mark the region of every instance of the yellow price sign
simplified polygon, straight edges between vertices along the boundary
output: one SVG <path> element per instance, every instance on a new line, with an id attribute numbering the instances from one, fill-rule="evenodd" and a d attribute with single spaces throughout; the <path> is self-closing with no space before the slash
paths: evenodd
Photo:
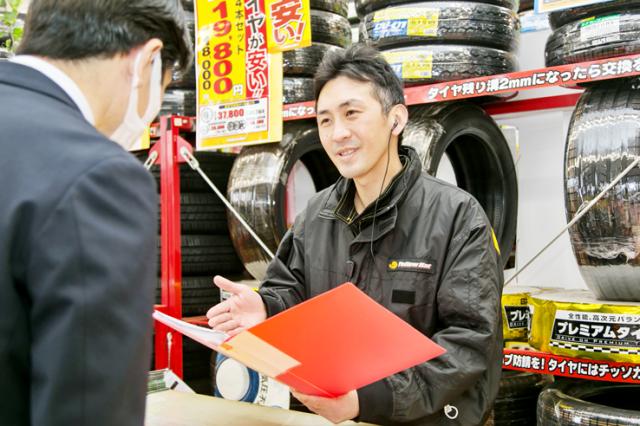
<path id="1" fill-rule="evenodd" d="M 268 52 L 280 52 L 310 46 L 311 44 L 311 34 L 310 11 L 309 0 L 277 0 L 270 2 L 267 12 Z"/>
<path id="2" fill-rule="evenodd" d="M 267 49 L 267 33 L 265 0 L 196 0 L 197 32 L 196 38 L 198 90 L 197 125 L 197 149 L 210 149 L 280 140 L 282 136 L 282 54 L 268 54 Z"/>

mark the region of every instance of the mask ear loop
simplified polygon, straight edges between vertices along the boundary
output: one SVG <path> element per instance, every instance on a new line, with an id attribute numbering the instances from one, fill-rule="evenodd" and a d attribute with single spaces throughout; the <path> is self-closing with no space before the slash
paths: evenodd
<path id="1" fill-rule="evenodd" d="M 142 119 L 145 124 L 149 124 L 154 119 L 161 107 L 162 63 L 160 52 L 157 52 L 152 61 L 152 66 L 150 78 L 149 96 L 146 110 L 142 118 Z"/>

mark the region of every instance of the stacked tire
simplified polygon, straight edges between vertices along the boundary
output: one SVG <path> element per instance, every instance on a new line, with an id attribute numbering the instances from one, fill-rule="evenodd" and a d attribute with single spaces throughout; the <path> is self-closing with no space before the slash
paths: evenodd
<path id="1" fill-rule="evenodd" d="M 321 145 L 316 124 L 310 121 L 285 122 L 282 140 L 278 143 L 243 148 L 236 160 L 230 175 L 227 193 L 229 201 L 270 249 L 274 253 L 287 229 L 286 208 L 287 183 L 296 166 L 303 165 L 309 172 L 316 191 L 320 191 L 334 183 L 340 175 Z M 232 214 L 228 214 L 228 219 L 232 242 L 247 271 L 257 280 L 262 280 L 271 259 Z"/>
<path id="2" fill-rule="evenodd" d="M 581 97 L 572 116 L 565 149 L 565 203 L 568 220 L 592 200 L 619 174 L 640 155 L 640 127 L 640 78 L 610 80 L 597 83 L 587 88 Z M 640 168 L 636 167 L 619 182 L 574 226 L 569 230 L 572 246 L 582 275 L 587 285 L 599 300 L 640 302 L 640 260 L 637 243 L 640 239 L 640 199 L 638 191 L 640 184 Z"/>
<path id="3" fill-rule="evenodd" d="M 195 316 L 204 315 L 209 308 L 219 302 L 219 290 L 212 283 L 213 275 L 222 274 L 230 278 L 239 277 L 243 272 L 243 266 L 236 254 L 230 239 L 226 218 L 226 208 L 201 177 L 186 164 L 180 164 L 180 206 L 182 245 L 182 316 Z M 184 377 L 186 383 L 197 392 L 210 394 L 209 359 L 211 352 L 208 348 L 185 337 L 183 343 Z M 198 159 L 200 166 L 218 188 L 225 188 L 236 155 L 211 152 L 198 152 L 193 155 Z M 158 166 L 151 168 L 160 191 L 160 171 Z M 156 292 L 156 303 L 161 303 L 160 268 Z M 137 155 L 144 161 L 148 155 L 144 152 Z"/>
<path id="4" fill-rule="evenodd" d="M 483 426 L 536 426 L 536 413 L 538 397 L 544 386 L 552 381 L 551 376 L 547 376 L 529 372 L 513 371 L 503 370 L 498 393 L 493 408 L 492 419 Z"/>
<path id="5" fill-rule="evenodd" d="M 640 52 L 640 0 L 613 0 L 605 2 L 549 13 L 549 19 L 553 32 L 548 38 L 545 50 L 545 59 L 547 66 L 561 65 L 633 54 Z"/>
<path id="6" fill-rule="evenodd" d="M 640 385 L 609 382 L 603 382 L 558 378 L 554 383 L 546 387 L 539 396 L 537 410 L 537 424 L 542 425 L 572 426 L 576 425 L 631 426 L 640 425 L 640 413 L 638 403 L 640 399 Z"/>
<path id="7" fill-rule="evenodd" d="M 327 52 L 349 46 L 351 42 L 351 28 L 348 18 L 348 0 L 310 0 L 311 12 L 311 24 L 312 46 L 284 52 L 283 57 L 283 71 L 284 75 L 283 88 L 283 103 L 286 104 L 309 101 L 314 99 L 313 86 L 313 76 L 322 59 Z"/>
<path id="8" fill-rule="evenodd" d="M 477 77 L 515 71 L 517 67 L 514 53 L 518 46 L 519 23 L 514 4 L 511 0 L 454 1 L 365 0 L 356 0 L 356 7 L 361 19 L 359 39 L 379 49 L 406 85 L 430 83 Z"/>

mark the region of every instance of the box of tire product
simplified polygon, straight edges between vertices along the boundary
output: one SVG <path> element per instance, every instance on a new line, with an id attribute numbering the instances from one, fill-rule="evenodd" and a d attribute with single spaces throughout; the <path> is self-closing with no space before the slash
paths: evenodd
<path id="1" fill-rule="evenodd" d="M 567 291 L 545 292 L 530 296 L 532 307 L 535 313 L 532 317 L 529 344 L 538 350 L 564 356 L 619 362 L 640 363 L 640 303 L 597 300 L 589 290 L 568 290 Z"/>
<path id="2" fill-rule="evenodd" d="M 527 341 L 531 314 L 528 299 L 529 294 L 541 291 L 536 287 L 512 286 L 504 288 L 502 296 L 502 307 L 503 335 L 505 341 Z"/>

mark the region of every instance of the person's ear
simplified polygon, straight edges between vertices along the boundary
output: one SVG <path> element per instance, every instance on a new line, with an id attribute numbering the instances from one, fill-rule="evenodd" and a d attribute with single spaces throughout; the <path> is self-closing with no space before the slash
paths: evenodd
<path id="1" fill-rule="evenodd" d="M 157 38 L 152 38 L 143 44 L 140 48 L 140 59 L 138 65 L 138 69 L 134 71 L 136 71 L 141 80 L 143 75 L 149 75 L 153 61 L 156 56 L 161 54 L 161 50 L 163 46 L 163 44 L 161 40 Z"/>
<path id="2" fill-rule="evenodd" d="M 393 107 L 389 115 L 393 119 L 393 123 L 391 129 L 392 134 L 399 135 L 404 129 L 407 123 L 408 119 L 408 110 L 406 106 L 401 104 L 398 104 Z"/>

